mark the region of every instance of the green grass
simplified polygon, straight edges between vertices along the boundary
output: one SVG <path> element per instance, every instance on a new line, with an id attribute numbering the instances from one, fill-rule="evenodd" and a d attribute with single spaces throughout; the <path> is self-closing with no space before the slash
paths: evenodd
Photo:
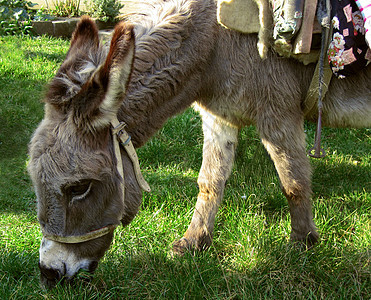
<path id="1" fill-rule="evenodd" d="M 190 109 L 182 115 L 171 119 L 166 125 L 139 153 L 142 169 L 152 188 L 152 193 L 145 194 L 141 212 L 127 228 L 117 228 L 112 246 L 103 259 L 93 278 L 83 273 L 79 274 L 79 280 L 72 286 L 60 286 L 49 292 L 39 287 L 38 250 L 41 237 L 36 216 L 36 200 L 26 171 L 27 145 L 33 132 L 43 117 L 42 97 L 44 86 L 51 78 L 63 59 L 68 47 L 68 41 L 45 38 L 34 38 L 0 37 L 0 278 L 0 299 L 137 299 L 144 298 L 161 299 L 369 299 L 371 291 L 370 247 L 371 243 L 370 129 L 323 129 L 324 146 L 329 155 L 322 160 L 313 160 L 313 200 L 315 220 L 322 237 L 321 242 L 311 250 L 299 251 L 289 243 L 290 221 L 286 199 L 281 193 L 274 169 L 261 144 L 253 127 L 246 128 L 241 133 L 236 164 L 227 185 L 224 200 L 217 217 L 213 247 L 202 253 L 172 258 L 169 253 L 173 241 L 180 238 L 190 222 L 197 194 L 197 179 L 202 153 L 202 136 L 199 116 Z M 312 144 L 315 127 L 307 123 L 308 142 Z"/>

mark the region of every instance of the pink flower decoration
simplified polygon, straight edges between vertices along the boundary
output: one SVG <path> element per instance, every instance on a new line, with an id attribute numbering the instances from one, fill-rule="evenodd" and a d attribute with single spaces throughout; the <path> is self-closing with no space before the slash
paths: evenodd
<path id="1" fill-rule="evenodd" d="M 334 46 L 340 49 L 343 49 L 345 44 L 344 38 L 343 37 L 340 33 L 336 32 L 333 36 L 333 40 Z"/>

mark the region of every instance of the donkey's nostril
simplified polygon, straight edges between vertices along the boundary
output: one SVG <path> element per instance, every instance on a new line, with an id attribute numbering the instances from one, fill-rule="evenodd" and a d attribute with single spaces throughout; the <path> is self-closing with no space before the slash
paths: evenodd
<path id="1" fill-rule="evenodd" d="M 57 270 L 49 268 L 47 268 L 41 265 L 39 261 L 39 268 L 42 275 L 44 277 L 48 280 L 53 281 L 58 281 L 60 278 L 61 280 L 61 273 Z"/>

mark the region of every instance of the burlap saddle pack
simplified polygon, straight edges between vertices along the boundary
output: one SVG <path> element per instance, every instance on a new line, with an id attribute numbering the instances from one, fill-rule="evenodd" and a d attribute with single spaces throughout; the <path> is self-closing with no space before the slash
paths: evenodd
<path id="1" fill-rule="evenodd" d="M 305 64 L 313 63 L 318 61 L 320 51 L 321 37 L 321 27 L 316 18 L 317 0 L 294 0 L 290 1 L 280 0 L 218 0 L 218 19 L 219 23 L 228 28 L 244 33 L 257 33 L 259 36 L 259 41 L 257 47 L 262 58 L 265 58 L 268 48 L 272 47 L 281 55 L 287 57 L 293 57 L 299 60 Z"/>

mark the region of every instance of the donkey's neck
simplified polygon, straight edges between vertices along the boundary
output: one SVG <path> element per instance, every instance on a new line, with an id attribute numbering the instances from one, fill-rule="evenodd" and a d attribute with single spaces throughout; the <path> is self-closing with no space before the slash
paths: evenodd
<path id="1" fill-rule="evenodd" d="M 118 118 L 127 123 L 127 131 L 131 134 L 134 145 L 138 147 L 142 145 L 158 130 L 163 126 L 167 119 L 189 107 L 196 99 L 200 86 L 203 73 L 213 46 L 215 27 L 215 1 L 171 0 L 166 2 L 158 1 L 162 4 L 155 8 L 151 7 L 148 13 L 133 15 L 129 20 L 135 24 L 136 44 L 136 52 L 132 77 Z"/>

